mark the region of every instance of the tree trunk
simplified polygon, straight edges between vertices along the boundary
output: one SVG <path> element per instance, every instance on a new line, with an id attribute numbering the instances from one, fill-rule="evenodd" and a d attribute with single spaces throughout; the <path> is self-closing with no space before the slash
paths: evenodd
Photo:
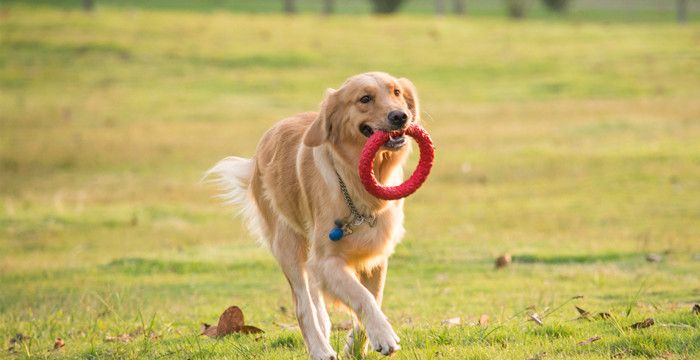
<path id="1" fill-rule="evenodd" d="M 334 13 L 334 0 L 324 0 L 323 5 L 322 13 L 325 15 L 330 15 Z"/>
<path id="2" fill-rule="evenodd" d="M 295 0 L 284 0 L 283 2 L 284 8 L 284 12 L 287 14 L 292 14 L 296 13 L 296 4 Z"/>
<path id="3" fill-rule="evenodd" d="M 436 15 L 441 16 L 443 16 L 445 13 L 445 0 L 435 0 L 435 7 Z"/>
<path id="4" fill-rule="evenodd" d="M 517 20 L 525 18 L 526 12 L 526 0 L 506 0 L 507 9 L 508 11 L 508 15 L 512 18 Z"/>
<path id="5" fill-rule="evenodd" d="M 676 0 L 676 5 L 677 21 L 680 23 L 686 23 L 687 21 L 688 4 L 688 0 Z"/>
<path id="6" fill-rule="evenodd" d="M 83 10 L 87 12 L 91 12 L 94 8 L 94 0 L 83 0 Z"/>
<path id="7" fill-rule="evenodd" d="M 378 14 L 388 14 L 396 12 L 400 6 L 403 0 L 372 0 L 374 6 L 373 11 Z"/>
<path id="8" fill-rule="evenodd" d="M 465 0 L 453 0 L 453 12 L 457 15 L 464 15 L 465 13 Z"/>

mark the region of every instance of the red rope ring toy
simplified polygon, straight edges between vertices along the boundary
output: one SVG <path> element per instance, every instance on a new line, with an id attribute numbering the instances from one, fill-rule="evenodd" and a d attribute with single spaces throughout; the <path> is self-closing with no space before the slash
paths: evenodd
<path id="1" fill-rule="evenodd" d="M 423 184 L 430 172 L 434 158 L 434 147 L 431 139 L 426 131 L 418 125 L 410 125 L 403 133 L 414 138 L 418 144 L 420 151 L 420 158 L 416 168 L 411 177 L 401 184 L 397 186 L 389 187 L 383 186 L 376 180 L 373 169 L 375 155 L 381 146 L 388 141 L 391 135 L 401 135 L 401 131 L 385 132 L 380 130 L 376 131 L 367 141 L 362 152 L 359 163 L 359 172 L 360 178 L 366 190 L 371 194 L 378 198 L 386 200 L 394 200 L 403 198 L 412 194 Z"/>

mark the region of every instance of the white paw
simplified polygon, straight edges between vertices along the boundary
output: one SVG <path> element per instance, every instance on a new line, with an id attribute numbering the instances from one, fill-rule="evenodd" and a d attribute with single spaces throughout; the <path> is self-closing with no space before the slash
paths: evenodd
<path id="1" fill-rule="evenodd" d="M 384 319 L 377 319 L 374 321 L 370 321 L 365 324 L 365 328 L 367 335 L 374 350 L 384 355 L 390 355 L 400 349 L 399 343 L 400 339 L 393 330 L 390 324 Z"/>
<path id="2" fill-rule="evenodd" d="M 313 360 L 337 360 L 338 358 L 336 353 L 329 347 L 326 348 L 318 349 L 317 349 L 310 351 L 310 359 Z"/>

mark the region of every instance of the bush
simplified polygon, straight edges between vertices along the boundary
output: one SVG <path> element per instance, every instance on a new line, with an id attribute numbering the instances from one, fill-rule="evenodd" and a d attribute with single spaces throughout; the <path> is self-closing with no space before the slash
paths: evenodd
<path id="1" fill-rule="evenodd" d="M 373 6 L 373 12 L 380 14 L 387 14 L 392 13 L 397 11 L 403 1 L 404 0 L 372 0 Z"/>
<path id="2" fill-rule="evenodd" d="M 567 10 L 571 2 L 570 0 L 542 0 L 543 4 L 549 9 L 553 11 L 559 12 L 563 12 Z"/>
<path id="3" fill-rule="evenodd" d="M 516 19 L 521 19 L 525 17 L 527 8 L 527 3 L 526 5 L 527 0 L 506 0 L 507 9 L 509 17 Z"/>

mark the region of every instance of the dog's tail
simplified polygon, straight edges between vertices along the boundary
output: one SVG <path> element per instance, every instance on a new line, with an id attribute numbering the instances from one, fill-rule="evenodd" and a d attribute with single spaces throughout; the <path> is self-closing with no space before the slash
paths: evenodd
<path id="1" fill-rule="evenodd" d="M 254 198 L 249 191 L 255 164 L 253 159 L 232 156 L 225 158 L 217 163 L 204 174 L 203 180 L 209 180 L 219 186 L 224 191 L 218 196 L 228 204 L 233 205 L 237 208 L 240 214 L 244 216 L 248 229 L 258 240 L 263 245 L 267 245 L 263 232 L 260 213 Z"/>

